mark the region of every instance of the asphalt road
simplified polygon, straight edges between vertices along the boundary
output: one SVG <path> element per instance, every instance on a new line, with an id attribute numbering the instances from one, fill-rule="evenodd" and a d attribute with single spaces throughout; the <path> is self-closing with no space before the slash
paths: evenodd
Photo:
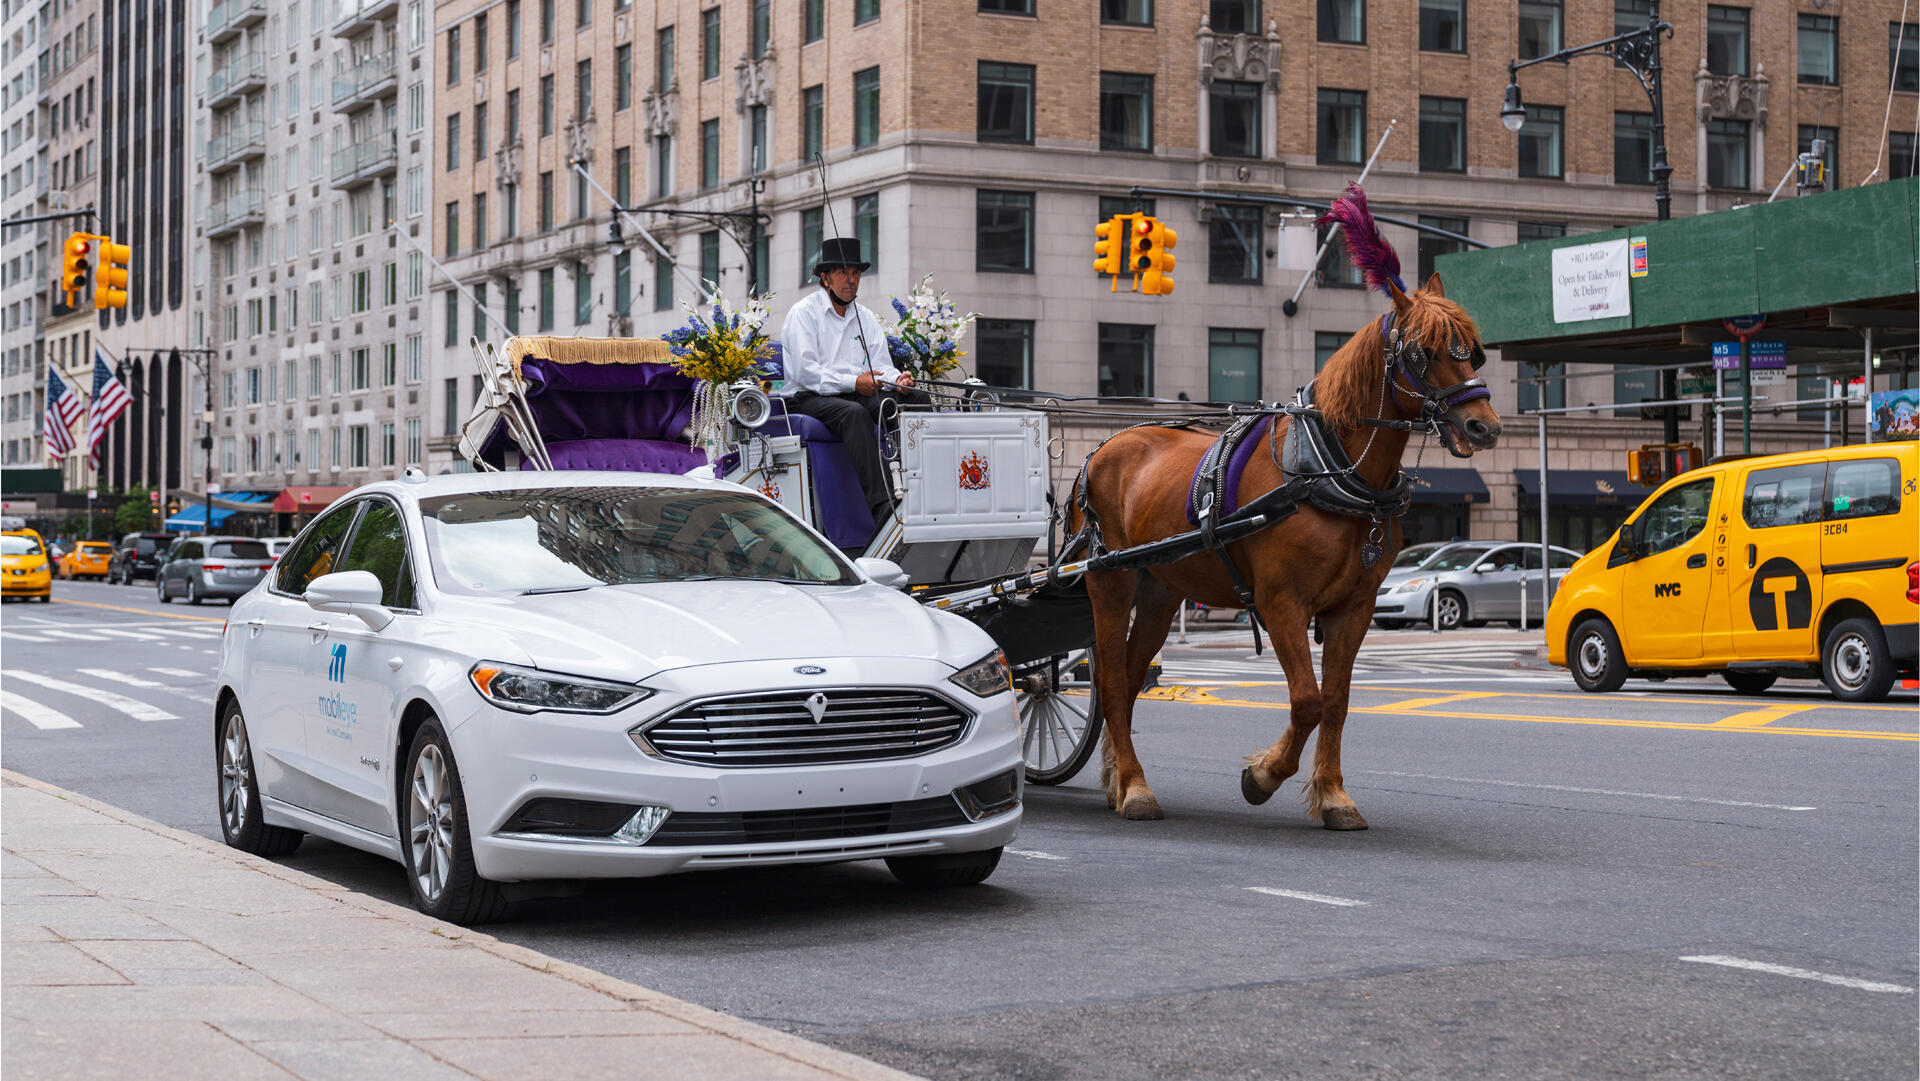
<path id="1" fill-rule="evenodd" d="M 494 934 L 653 988 L 936 1078 L 1912 1078 L 1920 1069 L 1914 988 L 1920 984 L 1920 759 L 1914 691 L 1877 706 L 1843 706 L 1809 682 L 1741 698 L 1718 680 L 1635 682 L 1613 696 L 1582 695 L 1562 673 L 1513 667 L 1531 647 L 1513 632 L 1375 633 L 1363 655 L 1343 755 L 1348 786 L 1373 829 L 1330 834 L 1304 815 L 1296 781 L 1259 809 L 1238 796 L 1239 762 L 1281 731 L 1286 694 L 1277 665 L 1234 636 L 1165 651 L 1168 686 L 1138 707 L 1136 742 L 1168 820 L 1129 824 L 1106 810 L 1094 767 L 1061 789 L 1030 789 L 1022 835 L 986 886 L 940 895 L 908 893 L 879 865 L 718 873 L 593 886 L 571 896 L 526 901 Z M 204 836 L 215 837 L 210 683 L 223 609 L 156 605 L 151 589 L 57 582 L 54 605 L 7 605 L 0 617 L 0 763 Z M 287 864 L 406 904 L 398 865 L 312 840 Z"/>

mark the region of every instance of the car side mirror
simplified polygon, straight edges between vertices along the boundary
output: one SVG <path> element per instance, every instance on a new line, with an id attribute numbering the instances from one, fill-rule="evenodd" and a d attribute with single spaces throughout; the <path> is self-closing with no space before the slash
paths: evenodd
<path id="1" fill-rule="evenodd" d="M 1472 573 L 1477 574 L 1484 574 L 1489 573 L 1495 569 L 1491 564 L 1479 564 L 1472 569 Z"/>
<path id="2" fill-rule="evenodd" d="M 382 630 L 395 619 L 390 611 L 382 605 L 383 588 L 379 580 L 371 571 L 357 570 L 331 573 L 319 576 L 310 583 L 304 595 L 305 602 L 315 610 L 356 616 L 376 632 Z"/>
<path id="3" fill-rule="evenodd" d="M 896 563 L 890 560 L 875 558 L 860 558 L 855 560 L 855 565 L 865 576 L 879 584 L 894 588 L 906 587 L 911 577 Z"/>

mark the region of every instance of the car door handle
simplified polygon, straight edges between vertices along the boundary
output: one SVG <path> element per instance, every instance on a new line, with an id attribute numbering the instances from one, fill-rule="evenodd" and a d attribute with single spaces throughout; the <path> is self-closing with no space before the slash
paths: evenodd
<path id="1" fill-rule="evenodd" d="M 317 622 L 308 626 L 312 641 L 317 642 L 328 636 L 330 626 L 327 622 Z"/>
<path id="2" fill-rule="evenodd" d="M 391 671 L 398 671 L 405 663 L 404 658 L 399 656 L 389 657 L 385 662 Z"/>
<path id="3" fill-rule="evenodd" d="M 1688 558 L 1686 566 L 1690 569 L 1701 569 L 1705 567 L 1708 559 L 1704 553 L 1696 553 Z"/>
<path id="4" fill-rule="evenodd" d="M 1757 545 L 1750 543 L 1747 546 L 1747 563 L 1748 569 L 1754 568 L 1757 560 Z"/>
<path id="5" fill-rule="evenodd" d="M 264 628 L 264 620 L 256 618 L 246 621 L 246 625 L 249 630 L 249 638 L 256 637 L 262 633 Z"/>

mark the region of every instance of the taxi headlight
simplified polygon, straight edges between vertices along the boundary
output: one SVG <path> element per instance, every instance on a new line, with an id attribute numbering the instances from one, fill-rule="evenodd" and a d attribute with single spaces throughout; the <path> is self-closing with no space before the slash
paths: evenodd
<path id="1" fill-rule="evenodd" d="M 1393 592 L 1400 593 L 1404 593 L 1411 592 L 1423 587 L 1428 584 L 1428 580 L 1424 578 L 1414 578 L 1403 583 Z"/>
<path id="2" fill-rule="evenodd" d="M 1004 652 L 997 650 L 990 655 L 956 673 L 949 680 L 974 695 L 986 698 L 1012 689 L 1011 673 Z"/>
<path id="3" fill-rule="evenodd" d="M 470 680 L 478 692 L 495 706 L 518 712 L 549 711 L 583 713 L 612 713 L 652 695 L 652 690 L 631 684 L 560 675 L 522 667 L 492 662 L 479 662 L 470 669 Z"/>

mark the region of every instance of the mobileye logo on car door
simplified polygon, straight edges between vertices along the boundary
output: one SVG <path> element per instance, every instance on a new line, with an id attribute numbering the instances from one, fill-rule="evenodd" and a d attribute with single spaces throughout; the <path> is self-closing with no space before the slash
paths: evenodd
<path id="1" fill-rule="evenodd" d="M 331 658 L 328 676 L 329 682 L 344 682 L 347 646 L 343 643 L 334 643 L 330 649 Z"/>
<path id="2" fill-rule="evenodd" d="M 809 676 L 815 676 L 825 674 L 826 668 L 814 665 L 797 666 L 792 670 L 799 674 Z"/>
<path id="3" fill-rule="evenodd" d="M 815 692 L 806 701 L 807 708 L 813 720 L 817 724 L 823 720 L 827 707 L 828 700 L 825 694 L 820 692 Z"/>

